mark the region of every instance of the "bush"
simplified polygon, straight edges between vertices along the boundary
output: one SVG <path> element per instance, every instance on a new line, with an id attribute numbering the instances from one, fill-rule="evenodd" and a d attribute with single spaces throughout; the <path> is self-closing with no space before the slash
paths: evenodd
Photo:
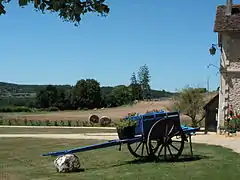
<path id="1" fill-rule="evenodd" d="M 45 123 L 46 126 L 50 126 L 51 124 L 49 120 L 46 120 Z"/>
<path id="2" fill-rule="evenodd" d="M 61 126 L 65 126 L 65 124 L 63 120 L 61 120 L 60 123 Z"/>
<path id="3" fill-rule="evenodd" d="M 90 121 L 83 121 L 82 124 L 83 127 L 87 127 L 92 126 L 94 125 L 91 123 L 88 122 Z"/>
<path id="4" fill-rule="evenodd" d="M 30 122 L 30 126 L 34 126 L 34 122 L 32 120 L 28 121 Z"/>
<path id="5" fill-rule="evenodd" d="M 28 124 L 28 123 L 27 119 L 24 119 L 24 125 L 27 126 Z"/>
<path id="6" fill-rule="evenodd" d="M 36 125 L 39 126 L 43 125 L 42 124 L 42 121 L 38 120 L 37 122 L 36 120 Z"/>
<path id="7" fill-rule="evenodd" d="M 58 126 L 58 121 L 55 121 L 54 124 L 54 126 Z"/>
<path id="8" fill-rule="evenodd" d="M 32 109 L 27 107 L 6 107 L 4 108 L 0 108 L 0 112 L 5 112 L 3 113 L 12 112 L 32 112 Z"/>
<path id="9" fill-rule="evenodd" d="M 59 111 L 59 108 L 55 107 L 51 107 L 47 108 L 47 111 Z"/>
<path id="10" fill-rule="evenodd" d="M 78 121 L 76 121 L 76 126 L 79 127 L 80 126 L 80 122 Z"/>
<path id="11" fill-rule="evenodd" d="M 20 119 L 15 119 L 15 125 L 21 125 L 22 120 Z"/>
<path id="12" fill-rule="evenodd" d="M 11 126 L 12 124 L 11 120 L 8 120 L 8 125 Z"/>

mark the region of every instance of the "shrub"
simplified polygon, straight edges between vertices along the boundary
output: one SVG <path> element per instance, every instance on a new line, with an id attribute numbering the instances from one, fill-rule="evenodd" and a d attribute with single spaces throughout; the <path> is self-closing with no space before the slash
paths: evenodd
<path id="1" fill-rule="evenodd" d="M 50 107 L 46 110 L 49 111 L 59 111 L 59 108 L 55 107 Z"/>
<path id="2" fill-rule="evenodd" d="M 4 121 L 3 123 L 3 119 L 0 119 L 0 125 L 3 125 Z"/>
<path id="3" fill-rule="evenodd" d="M 45 123 L 46 126 L 50 126 L 51 124 L 49 120 L 46 120 Z"/>
<path id="4" fill-rule="evenodd" d="M 29 121 L 31 126 L 34 126 L 34 122 L 31 120 Z"/>
<path id="5" fill-rule="evenodd" d="M 76 126 L 79 127 L 80 126 L 80 122 L 78 121 L 76 121 Z"/>
<path id="6" fill-rule="evenodd" d="M 36 123 L 37 126 L 41 126 L 42 125 L 42 121 L 38 120 Z"/>
<path id="7" fill-rule="evenodd" d="M 17 125 L 21 125 L 22 120 L 20 119 L 15 119 L 15 124 Z"/>
<path id="8" fill-rule="evenodd" d="M 24 119 L 24 125 L 27 126 L 28 124 L 28 120 L 26 119 Z"/>
<path id="9" fill-rule="evenodd" d="M 6 107 L 4 108 L 0 108 L 0 112 L 6 112 L 4 113 L 9 112 L 32 112 L 32 109 L 27 107 Z"/>
<path id="10" fill-rule="evenodd" d="M 58 121 L 55 121 L 54 124 L 54 126 L 58 126 Z"/>
<path id="11" fill-rule="evenodd" d="M 88 122 L 90 121 L 83 121 L 82 124 L 83 127 L 87 127 L 92 126 L 94 125 L 91 123 Z"/>
<path id="12" fill-rule="evenodd" d="M 12 121 L 12 125 L 17 125 L 17 119 L 13 119 Z"/>
<path id="13" fill-rule="evenodd" d="M 11 126 L 12 124 L 11 120 L 8 120 L 8 125 Z"/>
<path id="14" fill-rule="evenodd" d="M 65 124 L 63 120 L 61 120 L 60 123 L 61 126 L 65 126 Z"/>

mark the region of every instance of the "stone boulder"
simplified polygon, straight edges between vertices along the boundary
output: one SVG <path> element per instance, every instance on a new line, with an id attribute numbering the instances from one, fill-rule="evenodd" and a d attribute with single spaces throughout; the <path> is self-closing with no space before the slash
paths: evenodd
<path id="1" fill-rule="evenodd" d="M 63 173 L 68 172 L 79 172 L 80 168 L 80 161 L 78 157 L 76 155 L 72 154 L 65 154 L 67 155 L 60 156 L 56 159 L 54 161 L 54 165 L 58 173 L 59 172 Z"/>

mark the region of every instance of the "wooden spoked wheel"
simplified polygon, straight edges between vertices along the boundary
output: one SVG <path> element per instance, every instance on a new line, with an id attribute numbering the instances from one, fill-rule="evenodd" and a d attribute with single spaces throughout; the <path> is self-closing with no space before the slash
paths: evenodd
<path id="1" fill-rule="evenodd" d="M 148 153 L 147 145 L 146 141 L 140 141 L 142 142 L 128 143 L 127 146 L 129 151 L 134 157 L 139 158 L 145 158 L 149 156 L 149 151 Z"/>
<path id="2" fill-rule="evenodd" d="M 149 153 L 151 157 L 157 160 L 161 160 L 170 161 L 178 159 L 179 157 L 182 153 L 184 146 L 185 136 L 180 126 L 180 122 L 177 121 L 172 118 L 168 118 L 166 119 L 162 119 L 153 124 L 153 125 L 150 130 L 148 135 L 147 142 Z"/>

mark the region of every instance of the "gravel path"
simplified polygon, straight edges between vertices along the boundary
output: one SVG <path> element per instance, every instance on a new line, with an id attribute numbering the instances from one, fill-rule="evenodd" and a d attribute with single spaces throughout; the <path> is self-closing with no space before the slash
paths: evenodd
<path id="1" fill-rule="evenodd" d="M 33 128 L 37 128 L 41 129 L 43 128 L 50 129 L 54 128 L 55 129 L 113 129 L 113 130 L 117 128 L 113 127 L 81 127 L 65 126 L 12 126 L 4 125 L 0 125 L 0 128 L 29 128 L 29 129 Z"/>
<path id="2" fill-rule="evenodd" d="M 0 134 L 0 138 L 45 138 L 50 139 L 48 138 L 59 139 L 84 139 L 101 140 L 108 140 L 117 139 L 118 137 L 116 133 L 85 133 L 83 134 Z"/>
<path id="3" fill-rule="evenodd" d="M 197 135 L 192 137 L 192 142 L 199 143 L 201 143 L 213 145 L 218 145 L 224 147 L 229 148 L 238 153 L 240 153 L 240 135 L 235 136 L 231 137 L 226 137 L 223 135 L 209 134 L 211 135 Z"/>
<path id="4" fill-rule="evenodd" d="M 117 133 L 85 133 L 83 134 L 0 134 L 0 138 L 24 138 L 28 137 L 35 138 L 51 138 L 60 139 L 58 138 L 65 139 L 84 139 L 103 140 L 109 140 L 118 139 Z M 210 134 L 206 135 L 198 134 L 196 136 L 192 136 L 192 142 L 197 143 L 201 143 L 214 145 L 218 145 L 224 147 L 229 148 L 236 152 L 240 153 L 240 135 L 232 137 L 226 137 L 223 135 Z"/>

